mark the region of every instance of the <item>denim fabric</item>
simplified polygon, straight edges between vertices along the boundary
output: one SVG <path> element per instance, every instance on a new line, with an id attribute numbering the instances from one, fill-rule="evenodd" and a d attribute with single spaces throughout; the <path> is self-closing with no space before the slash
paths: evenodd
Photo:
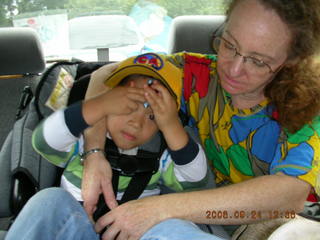
<path id="1" fill-rule="evenodd" d="M 51 240 L 55 239 L 64 240 L 99 240 L 99 236 L 94 230 L 93 226 L 83 208 L 68 192 L 61 188 L 50 188 L 41 191 L 31 198 L 22 210 L 6 235 L 6 240 Z M 227 239 L 203 232 L 194 223 L 178 219 L 168 219 L 156 225 L 150 229 L 142 236 L 141 240 L 183 240 L 187 239 L 194 240 L 216 240 Z"/>
<path id="2" fill-rule="evenodd" d="M 144 234 L 140 240 L 186 240 L 184 239 L 193 240 L 219 240 L 226 239 L 201 231 L 193 222 L 177 219 L 168 219 L 156 225 L 150 229 Z"/>
<path id="3" fill-rule="evenodd" d="M 31 198 L 22 210 L 7 234 L 5 240 L 18 240 L 16 239 L 24 240 L 51 240 L 55 239 L 72 240 L 99 240 L 99 235 L 95 233 L 93 226 L 84 210 L 78 202 L 67 192 L 61 188 L 49 188 L 41 191 Z"/>

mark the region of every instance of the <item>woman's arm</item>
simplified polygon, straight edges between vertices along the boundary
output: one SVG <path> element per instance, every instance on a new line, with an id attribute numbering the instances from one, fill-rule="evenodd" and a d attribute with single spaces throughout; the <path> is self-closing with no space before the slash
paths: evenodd
<path id="1" fill-rule="evenodd" d="M 99 219 L 96 225 L 96 230 L 100 231 L 104 226 L 112 224 L 105 233 L 103 237 L 111 240 L 115 239 L 115 235 L 119 233 L 133 237 L 129 239 L 138 239 L 143 233 L 154 225 L 166 219 L 173 218 L 177 218 L 189 220 L 198 223 L 223 224 L 241 224 L 254 222 L 273 217 L 278 213 L 279 217 L 281 213 L 291 212 L 298 213 L 303 209 L 303 204 L 310 190 L 310 185 L 299 179 L 281 174 L 258 177 L 241 183 L 215 189 L 182 193 L 170 194 L 146 198 L 139 200 L 129 202 L 118 207 Z M 223 213 L 226 211 L 228 215 L 222 216 L 207 214 L 214 211 Z M 241 211 L 245 212 L 245 217 L 242 218 L 236 214 Z"/>
<path id="2" fill-rule="evenodd" d="M 110 165 L 104 154 L 100 152 L 96 152 L 98 153 L 91 154 L 84 160 L 83 176 L 81 188 L 82 197 L 84 201 L 83 205 L 85 210 L 90 217 L 92 217 L 100 195 L 102 193 L 107 204 L 110 209 L 112 209 L 118 205 L 113 191 L 112 184 L 112 170 Z M 96 148 L 104 149 L 105 140 L 106 132 L 104 119 L 97 124 L 90 128 L 85 131 L 85 151 Z"/>
<path id="3" fill-rule="evenodd" d="M 108 76 L 117 68 L 119 64 L 117 63 L 112 63 L 103 66 L 92 73 L 86 93 L 85 98 L 86 100 L 97 96 L 107 91 L 108 89 L 104 83 Z"/>
<path id="4" fill-rule="evenodd" d="M 82 197 L 84 201 L 84 208 L 89 216 L 92 217 L 100 194 L 103 193 L 109 208 L 111 209 L 117 206 L 117 202 L 115 198 L 112 186 L 112 172 L 111 167 L 104 155 L 100 152 L 90 155 L 85 159 L 84 164 L 82 184 Z M 109 90 L 104 83 L 105 80 L 108 75 L 117 68 L 118 64 L 109 64 L 100 68 L 92 73 L 86 94 L 85 99 L 89 99 L 97 96 Z M 106 132 L 104 120 L 103 118 L 100 122 L 85 131 L 84 135 L 85 139 L 85 151 L 96 148 L 104 149 Z"/>
<path id="5" fill-rule="evenodd" d="M 240 224 L 249 223 L 271 218 L 276 217 L 274 212 L 283 213 L 287 211 L 297 213 L 301 212 L 305 201 L 310 190 L 310 185 L 302 180 L 281 174 L 258 177 L 241 183 L 235 184 L 225 187 L 204 191 L 199 195 L 195 191 L 183 197 L 186 206 L 189 206 L 185 213 L 181 213 L 177 206 L 167 211 L 169 218 L 176 217 L 190 220 L 199 223 L 222 224 Z M 213 211 L 226 211 L 228 215 L 224 217 L 212 216 L 207 213 Z M 239 211 L 243 211 L 247 214 L 243 218 L 236 216 Z M 178 202 L 179 196 L 173 196 L 172 200 L 168 201 Z M 199 204 L 195 204 L 198 200 Z"/>

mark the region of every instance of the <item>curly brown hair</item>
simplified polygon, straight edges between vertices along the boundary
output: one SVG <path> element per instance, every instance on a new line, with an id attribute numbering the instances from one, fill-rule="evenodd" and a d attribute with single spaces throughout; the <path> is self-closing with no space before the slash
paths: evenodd
<path id="1" fill-rule="evenodd" d="M 297 58 L 299 61 L 295 66 L 287 66 L 280 70 L 277 75 L 269 85 L 265 89 L 265 95 L 276 108 L 279 114 L 278 120 L 282 127 L 286 128 L 289 132 L 296 132 L 304 125 L 311 122 L 314 117 L 320 113 L 320 65 L 314 61 L 315 57 L 318 53 L 320 49 L 320 0 L 255 0 L 263 5 L 266 9 L 270 9 L 274 10 L 288 27 L 292 34 L 291 44 L 288 54 L 288 60 Z M 238 3 L 246 0 L 233 0 L 230 4 L 226 14 L 228 19 L 232 11 Z"/>

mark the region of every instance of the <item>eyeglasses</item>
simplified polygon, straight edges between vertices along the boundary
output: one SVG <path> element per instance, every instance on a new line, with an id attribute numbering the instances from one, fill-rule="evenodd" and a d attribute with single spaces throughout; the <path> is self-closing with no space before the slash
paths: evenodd
<path id="1" fill-rule="evenodd" d="M 250 73 L 251 74 L 258 75 L 262 75 L 268 73 L 275 73 L 279 70 L 282 65 L 278 68 L 276 70 L 272 70 L 272 69 L 268 64 L 263 61 L 253 57 L 249 56 L 245 56 L 240 53 L 234 45 L 222 37 L 218 37 L 214 36 L 213 45 L 214 50 L 218 53 L 220 57 L 231 59 L 236 57 L 237 55 L 243 58 L 243 62 L 245 63 L 246 71 Z"/>

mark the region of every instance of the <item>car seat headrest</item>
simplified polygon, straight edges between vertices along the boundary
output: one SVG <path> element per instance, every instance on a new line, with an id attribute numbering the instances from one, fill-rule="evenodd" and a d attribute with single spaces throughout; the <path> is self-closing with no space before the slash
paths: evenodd
<path id="1" fill-rule="evenodd" d="M 1 64 L 0 69 L 0 75 L 32 74 L 38 74 L 42 72 L 45 68 L 45 62 L 40 42 L 37 35 L 36 31 L 31 28 L 0 28 L 0 60 Z"/>
<path id="2" fill-rule="evenodd" d="M 210 15 L 206 16 L 181 16 L 174 18 L 171 27 L 170 32 L 168 53 L 170 54 L 183 51 L 199 53 L 206 54 L 214 53 L 211 43 L 212 39 L 212 34 L 218 29 L 222 28 L 223 24 L 225 20 L 225 16 L 221 15 Z"/>

